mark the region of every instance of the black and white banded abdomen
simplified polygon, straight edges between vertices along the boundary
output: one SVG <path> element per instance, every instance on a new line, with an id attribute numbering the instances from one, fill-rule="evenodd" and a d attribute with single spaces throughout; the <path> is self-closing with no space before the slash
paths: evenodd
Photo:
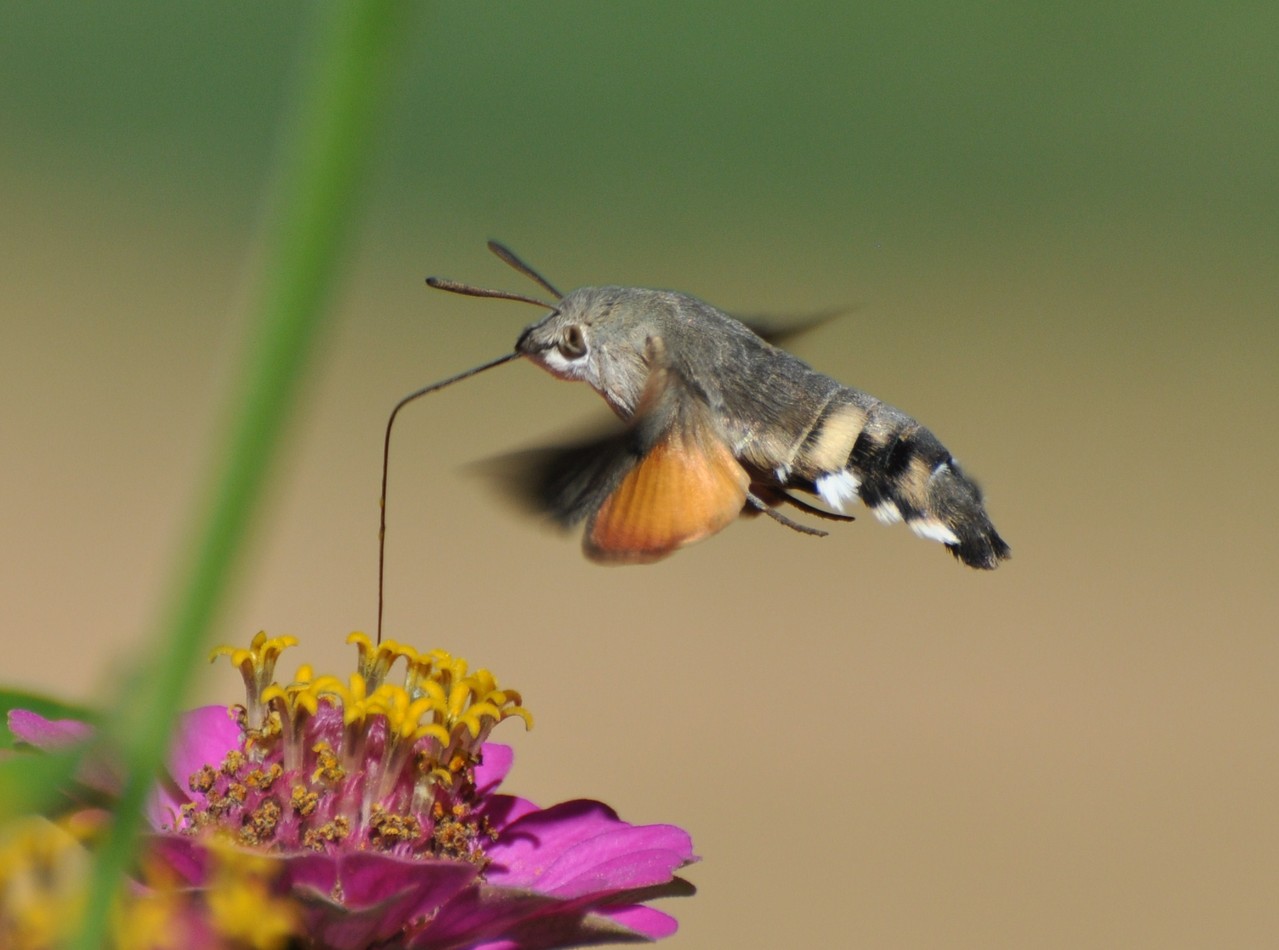
<path id="1" fill-rule="evenodd" d="M 855 389 L 841 387 L 832 391 L 803 437 L 793 445 L 790 463 L 777 466 L 774 473 L 784 486 L 810 490 L 838 511 L 859 497 L 883 523 L 904 521 L 917 535 L 944 543 L 956 558 L 975 568 L 992 569 L 1012 553 L 987 516 L 980 490 L 931 431 L 901 411 Z"/>

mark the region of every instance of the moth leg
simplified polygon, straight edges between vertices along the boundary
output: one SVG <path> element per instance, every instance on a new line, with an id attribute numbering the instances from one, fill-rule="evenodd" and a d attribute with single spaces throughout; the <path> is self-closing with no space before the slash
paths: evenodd
<path id="1" fill-rule="evenodd" d="M 780 499 L 811 515 L 828 520 L 847 522 L 851 522 L 856 520 L 854 516 L 837 512 L 830 511 L 813 505 L 784 491 L 776 492 Z"/>
<path id="2" fill-rule="evenodd" d="M 753 493 L 749 491 L 746 494 L 746 500 L 749 505 L 781 524 L 800 533 L 817 537 L 824 537 L 828 535 L 827 531 L 807 526 L 783 515 Z"/>

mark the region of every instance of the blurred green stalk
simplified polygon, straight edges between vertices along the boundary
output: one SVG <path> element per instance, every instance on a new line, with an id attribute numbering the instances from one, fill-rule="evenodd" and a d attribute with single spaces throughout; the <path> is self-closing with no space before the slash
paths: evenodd
<path id="1" fill-rule="evenodd" d="M 400 0 L 333 0 L 318 7 L 308 56 L 303 63 L 290 129 L 283 142 L 276 171 L 251 337 L 225 434 L 212 469 L 216 472 L 176 576 L 168 588 L 174 597 L 163 609 L 153 642 L 155 652 L 141 684 L 124 699 L 108 730 L 128 773 L 117 811 L 96 863 L 82 925 L 73 946 L 88 950 L 103 947 L 112 903 L 133 858 L 145 799 L 166 755 L 170 732 L 206 645 L 208 631 L 226 595 L 232 571 L 258 509 L 267 476 L 327 312 L 357 205 L 358 185 L 369 160 L 375 113 L 381 102 L 407 8 Z"/>

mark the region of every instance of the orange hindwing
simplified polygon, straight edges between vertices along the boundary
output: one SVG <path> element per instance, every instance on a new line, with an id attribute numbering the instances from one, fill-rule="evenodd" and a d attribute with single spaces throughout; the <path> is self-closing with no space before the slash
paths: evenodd
<path id="1" fill-rule="evenodd" d="M 740 514 L 746 499 L 750 478 L 725 445 L 717 439 L 699 439 L 675 427 L 623 478 L 619 486 L 605 499 L 588 523 L 583 543 L 588 556 L 597 561 L 612 563 L 643 563 L 661 559 L 680 547 L 719 532 Z"/>

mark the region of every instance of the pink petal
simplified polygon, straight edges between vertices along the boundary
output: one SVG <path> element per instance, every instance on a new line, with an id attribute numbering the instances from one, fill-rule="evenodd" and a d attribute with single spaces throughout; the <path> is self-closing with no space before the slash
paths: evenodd
<path id="1" fill-rule="evenodd" d="M 671 825 L 632 826 L 620 820 L 612 810 L 598 802 L 572 801 L 524 817 L 508 826 L 488 853 L 495 863 L 488 869 L 488 879 L 495 884 L 527 888 L 566 897 L 655 885 L 669 881 L 675 870 L 695 859 L 690 838 L 683 830 Z"/>
<path id="2" fill-rule="evenodd" d="M 172 825 L 182 804 L 191 800 L 186 790 L 188 777 L 205 764 L 218 764 L 232 748 L 239 747 L 240 732 L 225 706 L 206 706 L 181 714 L 172 742 L 167 776 L 162 776 L 149 797 L 144 811 L 149 822 L 156 829 Z M 36 748 L 48 751 L 66 747 L 89 738 L 95 733 L 93 727 L 77 720 L 51 720 L 27 710 L 13 709 L 8 714 L 9 727 L 15 738 Z M 117 794 L 122 786 L 118 770 L 102 758 L 88 758 L 78 778 L 87 786 L 110 795 Z"/>
<path id="3" fill-rule="evenodd" d="M 181 788 L 186 788 L 190 776 L 205 765 L 219 766 L 229 751 L 239 747 L 241 737 L 239 729 L 225 705 L 211 705 L 190 710 L 181 714 L 171 742 L 171 749 L 167 764 L 169 774 Z"/>
<path id="4" fill-rule="evenodd" d="M 558 905 L 554 899 L 524 891 L 510 890 L 481 884 L 467 889 L 444 907 L 438 917 L 407 945 L 414 950 L 450 950 L 480 946 L 486 941 L 500 943 L 510 939 L 511 932 L 524 922 L 533 919 Z"/>
<path id="5" fill-rule="evenodd" d="M 73 746 L 92 737 L 94 730 L 92 726 L 74 719 L 50 720 L 32 711 L 14 708 L 8 712 L 8 726 L 15 739 L 43 751 L 55 751 Z M 110 796 L 118 794 L 122 786 L 122 778 L 118 769 L 101 755 L 90 752 L 81 764 L 76 779 L 90 789 Z"/>
<path id="6" fill-rule="evenodd" d="M 286 870 L 279 881 L 302 905 L 307 935 L 314 944 L 337 950 L 359 950 L 394 938 L 415 921 L 431 917 L 476 878 L 478 867 L 462 862 L 412 860 L 368 852 L 358 852 L 332 856 L 317 854 L 295 854 L 282 859 Z"/>
<path id="7" fill-rule="evenodd" d="M 144 837 L 146 851 L 148 855 L 160 858 L 171 870 L 175 872 L 183 883 L 195 887 L 203 884 L 207 875 L 208 855 L 203 843 L 200 839 L 177 833 L 160 833 Z"/>
<path id="8" fill-rule="evenodd" d="M 509 772 L 512 766 L 514 755 L 513 748 L 507 745 L 495 743 L 485 743 L 482 747 L 482 762 L 474 768 L 477 791 L 481 797 L 493 793 Z"/>
<path id="9" fill-rule="evenodd" d="M 47 751 L 65 748 L 89 737 L 93 732 L 92 726 L 74 719 L 50 720 L 32 711 L 14 708 L 8 712 L 8 727 L 17 740 L 41 750 Z"/>
<path id="10" fill-rule="evenodd" d="M 477 811 L 477 816 L 486 819 L 492 828 L 501 833 L 505 828 L 528 815 L 541 811 L 537 805 L 527 799 L 506 795 L 492 795 L 482 802 Z"/>
<path id="11" fill-rule="evenodd" d="M 411 950 L 537 950 L 601 943 L 631 942 L 637 937 L 673 932 L 673 922 L 644 915 L 631 913 L 628 907 L 606 908 L 602 911 L 589 902 L 560 900 L 526 891 L 481 885 L 463 892 L 419 935 L 407 943 Z"/>
<path id="12" fill-rule="evenodd" d="M 575 849 L 564 856 L 534 885 L 540 891 L 564 898 L 589 896 L 663 884 L 670 881 L 676 871 L 689 862 L 680 854 L 672 849 L 638 850 L 626 845 L 610 857 L 603 857 L 618 847 L 618 839 L 611 842 Z"/>
<path id="13" fill-rule="evenodd" d="M 604 908 L 597 911 L 629 929 L 641 934 L 653 941 L 673 935 L 678 929 L 678 921 L 672 916 L 650 907 L 639 905 L 627 905 L 629 906 Z"/>
<path id="14" fill-rule="evenodd" d="M 191 776 L 206 765 L 218 766 L 229 751 L 239 747 L 241 737 L 238 725 L 234 722 L 226 706 L 215 705 L 196 708 L 181 714 L 171 742 L 171 749 L 166 768 L 167 773 L 161 777 L 152 790 L 143 811 L 151 827 L 158 830 L 175 827 L 182 805 L 191 801 L 188 782 Z"/>

